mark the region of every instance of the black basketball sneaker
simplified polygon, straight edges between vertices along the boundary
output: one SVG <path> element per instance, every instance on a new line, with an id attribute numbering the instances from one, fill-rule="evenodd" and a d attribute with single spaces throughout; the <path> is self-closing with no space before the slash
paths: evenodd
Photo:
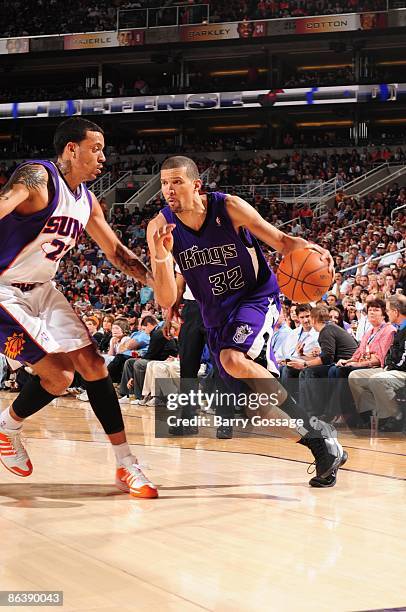
<path id="1" fill-rule="evenodd" d="M 316 432 L 310 432 L 298 442 L 307 447 L 312 453 L 315 460 L 311 467 L 314 466 L 316 474 L 309 482 L 310 486 L 318 488 L 325 488 L 334 486 L 336 484 L 337 470 L 347 461 L 348 455 L 337 439 L 335 430 L 332 426 L 318 420 Z"/>

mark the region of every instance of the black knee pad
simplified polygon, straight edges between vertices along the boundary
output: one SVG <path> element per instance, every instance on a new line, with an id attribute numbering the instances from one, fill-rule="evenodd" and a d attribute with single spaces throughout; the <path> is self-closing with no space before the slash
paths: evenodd
<path id="1" fill-rule="evenodd" d="M 124 430 L 124 424 L 118 399 L 110 376 L 96 381 L 84 381 L 90 404 L 95 414 L 107 435 L 118 433 Z"/>

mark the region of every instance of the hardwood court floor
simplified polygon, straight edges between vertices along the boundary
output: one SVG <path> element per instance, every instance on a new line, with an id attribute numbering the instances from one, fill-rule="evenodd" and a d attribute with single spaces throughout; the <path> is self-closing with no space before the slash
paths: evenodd
<path id="1" fill-rule="evenodd" d="M 400 607 L 406 605 L 405 566 L 406 557 L 405 522 L 406 436 L 379 439 L 355 438 L 348 434 L 341 437 L 350 457 L 335 488 L 323 490 L 310 489 L 306 472 L 309 456 L 307 449 L 281 438 L 256 438 L 219 441 L 211 438 L 154 440 L 150 408 L 125 409 L 130 442 L 149 476 L 160 486 L 159 500 L 136 500 L 114 489 L 114 456 L 88 404 L 71 399 L 61 399 L 28 420 L 24 429 L 35 472 L 27 479 L 17 478 L 3 469 L 0 473 L 0 521 L 1 537 L 0 590 L 64 590 L 64 610 L 102 611 L 139 610 L 177 611 L 210 610 L 225 612 L 248 611 L 304 611 L 341 612 Z M 1 410 L 14 394 L 0 393 Z"/>

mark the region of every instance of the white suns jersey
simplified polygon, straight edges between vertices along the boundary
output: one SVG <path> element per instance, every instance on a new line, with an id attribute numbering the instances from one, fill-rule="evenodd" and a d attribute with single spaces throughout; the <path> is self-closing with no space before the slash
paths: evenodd
<path id="1" fill-rule="evenodd" d="M 87 224 L 90 216 L 92 203 L 91 196 L 85 184 L 82 183 L 74 194 L 70 189 L 54 163 L 41 160 L 34 160 L 23 164 L 30 163 L 41 164 L 48 170 L 54 183 L 55 194 L 47 208 L 31 215 L 23 216 L 13 212 L 0 220 L 0 284 L 9 285 L 16 283 L 21 284 L 43 283 L 53 279 L 58 268 L 60 259 L 76 244 L 78 238 Z"/>

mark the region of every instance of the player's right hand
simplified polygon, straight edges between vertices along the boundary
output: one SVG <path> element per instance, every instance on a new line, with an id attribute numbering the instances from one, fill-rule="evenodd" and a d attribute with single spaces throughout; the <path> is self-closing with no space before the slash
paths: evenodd
<path id="1" fill-rule="evenodd" d="M 328 265 L 330 275 L 334 278 L 335 271 L 334 262 L 333 258 L 330 252 L 319 245 L 318 245 L 314 243 L 309 243 L 305 248 L 318 252 L 322 257 L 322 258 Z"/>
<path id="2" fill-rule="evenodd" d="M 164 258 L 172 251 L 173 247 L 173 237 L 172 232 L 176 225 L 174 224 L 167 224 L 162 226 L 155 231 L 153 235 L 153 239 L 155 248 L 155 257 L 159 259 Z"/>
<path id="3" fill-rule="evenodd" d="M 170 329 L 174 321 L 180 324 L 181 320 L 179 311 L 177 306 L 173 306 L 168 309 L 166 316 L 165 323 L 162 329 L 164 337 L 169 340 L 173 337 L 170 333 Z"/>

